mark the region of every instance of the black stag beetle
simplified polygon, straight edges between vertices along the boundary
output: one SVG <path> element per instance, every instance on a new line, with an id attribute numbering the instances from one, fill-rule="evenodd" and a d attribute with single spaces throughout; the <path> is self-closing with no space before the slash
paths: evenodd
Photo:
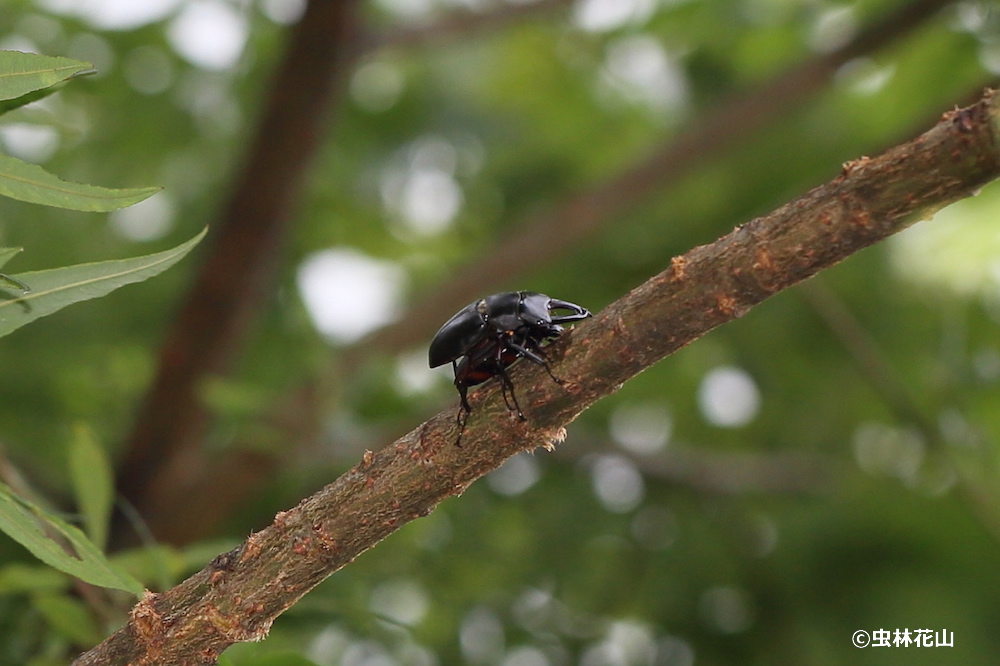
<path id="1" fill-rule="evenodd" d="M 586 308 L 536 292 L 519 291 L 498 293 L 469 304 L 445 323 L 433 338 L 429 350 L 429 365 L 433 368 L 452 362 L 455 377 L 454 382 L 462 401 L 458 421 L 463 430 L 471 407 L 467 398 L 468 387 L 482 383 L 495 376 L 499 376 L 505 404 L 523 420 L 524 416 L 518 404 L 507 368 L 521 356 L 543 366 L 554 381 L 562 385 L 562 381 L 554 376 L 546 360 L 542 345 L 547 340 L 557 337 L 564 330 L 560 324 L 578 321 L 592 316 Z M 571 314 L 553 315 L 553 310 L 568 310 Z"/>

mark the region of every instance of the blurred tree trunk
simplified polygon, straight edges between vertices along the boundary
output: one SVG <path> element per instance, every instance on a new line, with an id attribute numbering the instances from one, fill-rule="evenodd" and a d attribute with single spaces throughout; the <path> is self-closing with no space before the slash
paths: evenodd
<path id="1" fill-rule="evenodd" d="M 242 350 L 244 342 L 271 294 L 299 202 L 304 176 L 330 125 L 329 115 L 350 50 L 357 37 L 358 0 L 312 0 L 290 35 L 287 53 L 275 73 L 266 106 L 227 205 L 212 229 L 211 243 L 193 285 L 162 346 L 158 371 L 137 419 L 118 473 L 117 490 L 136 508 L 158 538 L 172 542 L 184 540 L 179 536 L 196 514 L 176 510 L 179 498 L 184 497 L 204 464 L 201 447 L 211 417 L 198 391 L 207 378 L 227 371 Z M 233 475 L 213 480 L 220 494 L 242 480 Z M 117 535 L 119 542 L 128 533 L 119 521 Z"/>

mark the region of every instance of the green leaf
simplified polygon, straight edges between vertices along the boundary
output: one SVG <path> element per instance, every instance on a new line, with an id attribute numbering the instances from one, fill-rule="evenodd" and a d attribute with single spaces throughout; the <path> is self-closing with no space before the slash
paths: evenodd
<path id="1" fill-rule="evenodd" d="M 105 450 L 96 440 L 92 430 L 79 423 L 74 430 L 69 452 L 70 471 L 77 502 L 87 535 L 96 546 L 103 549 L 106 544 L 107 532 L 114 496 L 113 474 Z"/>
<path id="2" fill-rule="evenodd" d="M 10 156 L 0 155 L 0 195 L 26 202 L 88 212 L 106 212 L 129 206 L 147 198 L 162 188 L 156 187 L 113 189 L 65 181 L 37 166 Z"/>
<path id="3" fill-rule="evenodd" d="M 31 288 L 31 292 L 0 301 L 0 336 L 6 335 L 24 325 L 74 303 L 103 296 L 122 286 L 145 280 L 162 272 L 182 259 L 205 235 L 207 228 L 192 239 L 170 250 L 131 259 L 107 261 L 18 274 L 16 278 Z"/>
<path id="4" fill-rule="evenodd" d="M 67 83 L 63 82 L 42 90 L 34 91 L 13 99 L 7 100 L 0 100 L 0 116 L 42 99 L 51 95 L 61 90 Z"/>
<path id="5" fill-rule="evenodd" d="M 14 256 L 22 251 L 22 248 L 0 248 L 0 269 Z M 5 274 L 0 273 L 0 282 L 4 282 L 26 293 L 31 290 L 28 287 L 19 281 Z"/>
<path id="6" fill-rule="evenodd" d="M 6 485 L 0 483 L 0 529 L 46 564 L 94 585 L 127 591 L 140 596 L 144 588 L 139 582 L 110 563 L 99 549 L 92 544 L 80 530 L 28 501 L 15 495 Z M 48 535 L 59 538 L 66 547 Z"/>
<path id="7" fill-rule="evenodd" d="M 0 273 L 0 282 L 6 283 L 8 285 L 20 290 L 22 293 L 26 293 L 30 291 L 30 288 L 26 285 L 18 280 L 8 275 Z"/>
<path id="8" fill-rule="evenodd" d="M 14 51 L 0 51 L 0 100 L 11 100 L 54 85 L 93 68 L 89 63 L 61 57 L 52 57 Z"/>

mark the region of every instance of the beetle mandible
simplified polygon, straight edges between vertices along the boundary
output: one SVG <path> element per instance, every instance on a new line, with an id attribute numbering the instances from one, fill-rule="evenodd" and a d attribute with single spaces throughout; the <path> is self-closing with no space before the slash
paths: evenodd
<path id="1" fill-rule="evenodd" d="M 523 420 L 523 415 L 517 401 L 507 368 L 518 359 L 523 357 L 543 366 L 554 381 L 563 382 L 552 373 L 541 345 L 547 340 L 557 337 L 563 330 L 561 324 L 578 321 L 592 316 L 586 308 L 536 292 L 518 291 L 498 293 L 473 302 L 452 316 L 435 335 L 430 345 L 428 359 L 432 368 L 452 362 L 455 377 L 454 383 L 460 395 L 461 403 L 458 420 L 463 429 L 471 407 L 467 398 L 468 388 L 486 381 L 495 376 L 499 377 L 505 404 Z M 552 314 L 556 310 L 566 310 L 571 314 Z"/>

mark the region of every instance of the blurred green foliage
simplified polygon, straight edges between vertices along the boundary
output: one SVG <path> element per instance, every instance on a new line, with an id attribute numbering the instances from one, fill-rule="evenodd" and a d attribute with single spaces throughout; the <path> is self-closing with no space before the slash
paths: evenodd
<path id="1" fill-rule="evenodd" d="M 231 647 L 222 664 L 281 664 L 992 664 L 1000 648 L 995 593 L 1000 562 L 1000 316 L 996 244 L 1000 191 L 991 185 L 978 196 L 774 299 L 647 371 L 580 417 L 557 453 L 520 457 L 424 519 L 411 523 L 316 589 L 276 622 L 266 642 Z M 347 247 L 402 269 L 399 299 L 433 292 L 442 281 L 554 204 L 596 187 L 692 127 L 735 94 L 834 47 L 903 3 L 884 0 L 711 0 L 572 3 L 493 28 L 489 16 L 519 3 L 369 0 L 362 19 L 378 40 L 354 62 L 304 195 L 293 243 L 267 313 L 234 375 L 209 381 L 204 395 L 219 415 L 208 446 L 222 450 L 236 442 L 287 453 L 287 465 L 208 541 L 182 548 L 122 554 L 146 584 L 160 589 L 220 553 L 219 540 L 237 540 L 353 464 L 365 448 L 376 449 L 456 399 L 447 374 L 423 373 L 425 338 L 393 359 L 375 354 L 346 377 L 337 372 L 351 343 L 331 341 L 316 330 L 300 295 L 298 268 L 318 251 Z M 172 248 L 212 221 L 237 167 L 287 30 L 277 0 L 228 4 L 248 40 L 232 66 L 208 68 L 180 55 L 176 26 L 193 1 L 125 30 L 25 0 L 0 8 L 0 47 L 93 61 L 98 73 L 4 117 L 0 139 L 5 151 L 73 180 L 124 188 L 160 183 L 165 191 L 131 214 L 84 214 L 0 201 L 0 245 L 26 247 L 4 270 L 24 271 Z M 836 176 L 842 163 L 910 138 L 996 80 L 1000 18 L 992 2 L 961 2 L 879 50 L 844 65 L 814 96 L 652 194 L 631 202 L 597 234 L 523 273 L 515 283 L 482 285 L 483 293 L 524 287 L 598 309 L 669 264 L 669 259 Z M 158 346 L 194 270 L 191 261 L 142 286 L 52 316 L 0 340 L 0 444 L 8 464 L 49 500 L 74 512 L 69 456 L 74 423 L 85 423 L 117 459 L 156 364 Z M 21 548 L 3 540 L 0 553 L 0 664 L 58 664 L 124 618 L 125 607 L 95 611 L 34 564 Z M 339 390 L 324 416 L 328 437 L 317 450 L 301 451 L 259 421 L 263 409 L 306 379 L 319 376 Z M 855 630 L 953 631 L 954 647 L 852 647 Z M 475 18 L 457 36 L 432 29 L 467 5 Z M 401 30 L 422 28 L 425 39 L 405 42 Z M 904 396 L 904 409 L 885 391 L 888 384 Z M 94 625 L 73 619 L 85 609 Z"/>

